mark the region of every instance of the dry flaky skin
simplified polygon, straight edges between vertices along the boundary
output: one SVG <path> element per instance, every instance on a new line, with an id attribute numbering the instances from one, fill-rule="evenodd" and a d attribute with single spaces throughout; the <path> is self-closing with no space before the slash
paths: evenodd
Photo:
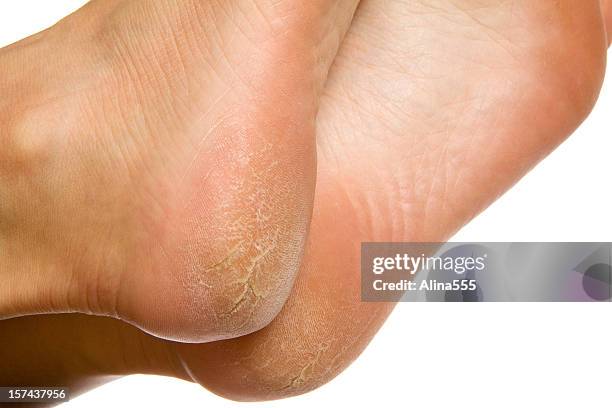
<path id="1" fill-rule="evenodd" d="M 174 345 L 190 376 L 214 392 L 235 400 L 262 400 L 282 398 L 307 392 L 331 380 L 358 356 L 388 315 L 393 305 L 360 303 L 359 253 L 361 241 L 445 240 L 566 137 L 589 112 L 598 94 L 605 65 L 605 38 L 597 1 L 437 1 L 369 0 L 363 1 L 331 74 L 319 117 L 319 148 L 320 166 L 311 232 L 303 266 L 291 296 L 280 315 L 266 328 L 249 336 L 203 345 Z"/>
<path id="2" fill-rule="evenodd" d="M 358 0 L 311 1 L 305 4 L 294 0 L 167 1 L 163 0 L 96 0 L 45 32 L 0 51 L 0 91 L 0 122 L 3 147 L 0 164 L 0 251 L 8 253 L 0 265 L 0 273 L 5 283 L 0 294 L 0 319 L 26 314 L 76 311 L 118 317 L 162 338 L 191 342 L 211 341 L 248 334 L 266 325 L 278 314 L 290 290 L 299 267 L 311 215 L 315 178 L 315 122 L 319 98 L 331 64 Z"/>
<path id="3" fill-rule="evenodd" d="M 72 316 L 55 317 L 51 325 L 43 316 L 0 323 L 0 329 L 12 333 L 37 328 L 39 336 L 0 338 L 1 350 L 17 350 L 17 355 L 42 356 L 46 376 L 40 377 L 17 366 L 11 371 L 0 372 L 0 383 L 11 377 L 32 385 L 42 378 L 53 378 L 57 383 L 82 385 L 83 381 L 104 374 L 153 372 L 195 380 L 214 392 L 236 400 L 258 400 L 280 398 L 303 393 L 328 382 L 358 356 L 392 309 L 392 305 L 359 302 L 359 245 L 361 241 L 444 240 L 499 195 L 557 145 L 577 126 L 592 106 L 601 85 L 605 58 L 603 27 L 597 1 L 559 0 L 465 0 L 364 0 L 329 78 L 318 120 L 319 175 L 312 224 L 303 265 L 290 296 L 280 315 L 263 330 L 240 338 L 198 345 L 163 342 L 110 319 Z M 258 242 L 241 240 L 240 233 L 226 241 L 220 236 L 219 257 L 210 263 L 189 257 L 189 241 L 175 247 L 188 249 L 174 254 L 189 266 L 204 265 L 214 271 L 220 266 L 241 263 L 255 272 L 228 281 L 232 296 L 214 305 L 224 315 L 256 302 L 262 286 L 254 281 L 260 258 L 274 242 L 275 232 L 267 230 Z M 197 279 L 190 284 L 204 291 L 211 282 Z M 241 232 L 243 224 L 230 221 L 222 227 Z M 60 349 L 67 343 L 74 351 L 69 359 Z M 181 228 L 188 228 L 190 223 L 177 212 Z M 108 348 L 87 338 L 108 339 Z M 0 360 L 14 361 L 7 351 Z M 40 344 L 48 337 L 50 345 Z"/>

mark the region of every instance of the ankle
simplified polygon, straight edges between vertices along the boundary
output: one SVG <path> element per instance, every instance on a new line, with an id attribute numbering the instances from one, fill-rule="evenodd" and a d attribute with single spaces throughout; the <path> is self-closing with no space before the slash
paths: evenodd
<path id="1" fill-rule="evenodd" d="M 62 187 L 70 184 L 66 177 L 70 172 L 66 170 L 70 155 L 61 146 L 61 132 L 54 128 L 54 123 L 59 122 L 65 113 L 35 102 L 46 98 L 12 97 L 9 92 L 8 102 L 0 108 L 0 130 L 2 149 L 0 153 L 0 319 L 30 314 L 77 311 L 94 312 L 110 309 L 112 302 L 96 298 L 92 303 L 90 286 L 79 271 L 94 266 L 91 256 L 82 255 L 93 252 L 83 245 L 86 237 L 74 234 L 79 214 L 69 191 Z M 28 95 L 28 90 L 22 87 L 23 95 Z"/>

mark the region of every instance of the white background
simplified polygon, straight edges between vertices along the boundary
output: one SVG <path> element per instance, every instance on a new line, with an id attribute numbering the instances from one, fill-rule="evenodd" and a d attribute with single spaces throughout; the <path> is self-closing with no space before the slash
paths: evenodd
<path id="1" fill-rule="evenodd" d="M 571 407 L 612 406 L 612 304 L 400 304 L 385 326 L 358 361 L 331 383 L 308 395 L 277 402 L 249 404 L 254 407 L 307 407 L 338 404 L 386 406 L 400 403 L 417 407 L 490 407 L 540 406 Z M 612 69 L 608 69 L 609 76 L 599 102 L 590 118 L 571 138 L 513 189 L 458 234 L 455 241 L 612 241 L 612 189 L 610 184 L 612 169 Z M 111 383 L 65 404 L 66 408 L 122 406 L 165 407 L 237 407 L 243 404 L 226 401 L 207 392 L 195 385 L 167 378 L 134 376 Z M 86 1 L 80 0 L 21 0 L 0 2 L 0 45 L 6 45 L 48 26 Z"/>

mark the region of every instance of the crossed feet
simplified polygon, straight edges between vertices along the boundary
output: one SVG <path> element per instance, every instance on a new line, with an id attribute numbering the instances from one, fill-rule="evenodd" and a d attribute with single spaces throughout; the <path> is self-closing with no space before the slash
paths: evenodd
<path id="1" fill-rule="evenodd" d="M 229 1 L 95 0 L 49 30 L 0 51 L 0 139 L 0 277 L 0 360 L 32 359 L 40 368 L 35 374 L 16 363 L 0 375 L 0 383 L 58 384 L 84 388 L 103 377 L 138 372 L 164 374 L 196 381 L 216 393 L 238 400 L 276 399 L 305 392 L 330 380 L 358 356 L 392 309 L 392 305 L 359 302 L 359 246 L 362 241 L 443 241 L 501 194 L 572 132 L 588 114 L 599 92 L 605 64 L 606 42 L 604 19 L 612 20 L 612 8 L 598 1 L 408 0 L 235 0 Z M 56 315 L 65 312 L 80 312 L 99 316 Z"/>

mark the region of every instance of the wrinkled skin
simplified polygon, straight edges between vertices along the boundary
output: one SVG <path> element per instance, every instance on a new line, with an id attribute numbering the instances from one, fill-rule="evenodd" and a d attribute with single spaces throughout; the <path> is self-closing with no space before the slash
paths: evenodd
<path id="1" fill-rule="evenodd" d="M 104 376 L 139 372 L 164 374 L 194 380 L 215 393 L 237 400 L 256 400 L 280 398 L 307 392 L 331 380 L 361 353 L 394 305 L 361 303 L 359 297 L 359 246 L 362 241 L 443 241 L 499 196 L 573 131 L 589 112 L 598 94 L 604 70 L 606 38 L 602 15 L 611 15 L 607 5 L 601 10 L 597 0 L 578 1 L 424 0 L 362 0 L 324 88 L 317 124 L 318 175 L 311 228 L 302 265 L 294 287 L 281 313 L 264 329 L 244 337 L 204 344 L 181 344 L 158 340 L 125 324 L 109 319 L 78 316 L 31 317 L 2 322 L 0 327 L 6 334 L 0 358 L 29 354 L 38 357 L 41 370 L 35 374 L 18 367 L 6 375 L 33 384 L 40 380 L 85 387 Z M 74 354 L 57 368 L 65 344 L 73 346 Z M 40 338 L 24 340 L 22 333 L 36 328 Z"/>
<path id="2" fill-rule="evenodd" d="M 358 356 L 387 317 L 392 305 L 360 303 L 360 243 L 370 241 L 443 241 L 486 206 L 564 139 L 589 112 L 600 86 L 605 60 L 604 32 L 597 2 L 571 1 L 381 1 L 363 1 L 332 72 L 319 117 L 319 173 L 311 232 L 304 263 L 289 301 L 273 324 L 251 336 L 198 346 L 174 345 L 193 378 L 217 394 L 240 400 L 274 399 L 302 393 L 326 383 Z"/>
<path id="3" fill-rule="evenodd" d="M 327 74 L 357 5 L 357 0 L 315 0 L 296 6 L 294 1 L 236 0 L 222 2 L 191 0 L 96 0 L 49 30 L 0 51 L 0 122 L 4 148 L 0 155 L 0 241 L 9 257 L 2 257 L 0 275 L 5 283 L 0 289 L 0 319 L 35 313 L 80 312 L 119 317 L 155 335 L 174 340 L 204 342 L 239 336 L 261 329 L 277 315 L 288 296 L 300 264 L 311 214 L 315 180 L 315 122 L 320 96 Z"/>

